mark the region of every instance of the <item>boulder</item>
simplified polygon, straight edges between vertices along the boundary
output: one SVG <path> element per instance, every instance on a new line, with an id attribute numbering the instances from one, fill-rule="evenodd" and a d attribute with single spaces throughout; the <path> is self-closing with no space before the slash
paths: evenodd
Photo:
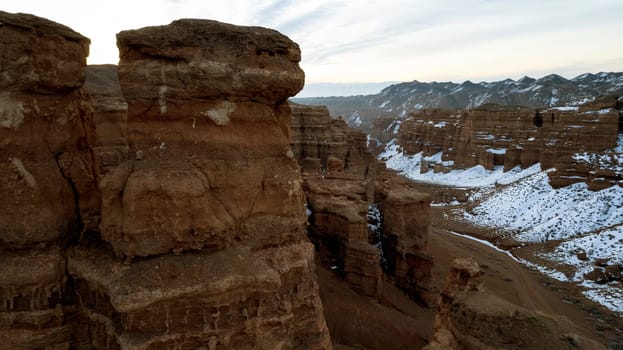
<path id="1" fill-rule="evenodd" d="M 485 349 L 544 349 L 605 349 L 602 345 L 580 335 L 574 324 L 564 317 L 549 315 L 539 311 L 532 311 L 511 303 L 483 289 L 482 284 L 483 272 L 477 262 L 470 258 L 454 260 L 439 301 L 435 323 L 435 334 L 424 350 Z"/>

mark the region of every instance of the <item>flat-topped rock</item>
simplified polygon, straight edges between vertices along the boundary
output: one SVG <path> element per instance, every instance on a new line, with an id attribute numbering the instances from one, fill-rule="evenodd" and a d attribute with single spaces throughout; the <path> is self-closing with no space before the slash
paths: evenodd
<path id="1" fill-rule="evenodd" d="M 232 25 L 210 20 L 190 19 L 181 19 L 164 26 L 158 26 L 120 32 L 117 36 L 120 53 L 119 75 L 125 99 L 130 103 L 134 100 L 144 100 L 157 101 L 158 109 L 168 101 L 200 99 L 219 99 L 226 97 L 270 103 L 284 101 L 302 89 L 305 75 L 298 65 L 301 55 L 298 45 L 285 36 L 274 30 L 258 27 L 248 27 Z"/>
<path id="2" fill-rule="evenodd" d="M 84 68 L 89 51 L 90 40 L 80 34 L 65 26 L 43 18 L 28 14 L 19 13 L 15 14 L 0 11 L 0 70 L 0 88 L 4 91 L 28 91 L 40 93 L 64 93 L 81 87 L 85 78 Z"/>

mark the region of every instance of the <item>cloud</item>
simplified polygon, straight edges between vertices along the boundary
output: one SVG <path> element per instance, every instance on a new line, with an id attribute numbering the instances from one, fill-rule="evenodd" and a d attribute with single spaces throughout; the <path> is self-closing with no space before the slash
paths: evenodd
<path id="1" fill-rule="evenodd" d="M 116 63 L 115 33 L 121 30 L 168 23 L 177 18 L 207 18 L 242 25 L 258 25 L 277 29 L 298 42 L 304 52 L 302 64 L 309 82 L 355 82 L 399 80 L 479 80 L 504 77 L 518 77 L 535 72 L 557 73 L 621 69 L 618 59 L 623 56 L 623 46 L 619 45 L 623 22 L 618 18 L 623 11 L 623 3 L 619 0 L 597 0 L 589 2 L 582 0 L 464 0 L 460 1 L 396 0 L 373 1 L 337 0 L 302 1 L 292 0 L 230 0 L 226 1 L 174 0 L 85 2 L 76 0 L 30 0 L 7 3 L 4 10 L 33 13 L 66 24 L 92 39 L 90 63 Z"/>

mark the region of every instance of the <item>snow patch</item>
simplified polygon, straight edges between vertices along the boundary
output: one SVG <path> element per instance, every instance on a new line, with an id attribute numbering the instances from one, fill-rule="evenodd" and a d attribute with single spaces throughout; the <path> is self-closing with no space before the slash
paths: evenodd
<path id="1" fill-rule="evenodd" d="M 575 106 L 561 106 L 557 107 L 554 107 L 549 109 L 551 112 L 551 110 L 566 111 L 578 111 L 579 109 L 579 107 Z"/>
<path id="2" fill-rule="evenodd" d="M 495 154 L 498 155 L 502 155 L 506 154 L 506 148 L 495 149 L 491 148 L 492 149 L 487 149 L 487 153 Z"/>
<path id="3" fill-rule="evenodd" d="M 232 102 L 228 101 L 221 101 L 218 107 L 214 109 L 211 109 L 201 113 L 202 116 L 207 117 L 213 121 L 216 125 L 223 126 L 228 124 L 230 120 L 229 116 L 236 108 L 236 104 Z"/>
<path id="4" fill-rule="evenodd" d="M 421 166 L 423 161 L 448 167 L 453 165 L 453 161 L 442 161 L 442 152 L 438 153 L 432 156 L 424 157 L 421 152 L 414 155 L 407 155 L 402 152 L 393 139 L 379 156 L 379 159 L 385 161 L 388 168 L 393 169 L 410 179 L 417 181 L 456 187 L 475 187 L 492 186 L 499 182 L 504 182 L 506 178 L 510 178 L 523 177 L 526 171 L 517 167 L 505 173 L 502 166 L 495 167 L 494 170 L 486 170 L 483 166 L 479 165 L 463 170 L 452 170 L 446 173 L 436 173 L 431 170 L 421 173 Z"/>

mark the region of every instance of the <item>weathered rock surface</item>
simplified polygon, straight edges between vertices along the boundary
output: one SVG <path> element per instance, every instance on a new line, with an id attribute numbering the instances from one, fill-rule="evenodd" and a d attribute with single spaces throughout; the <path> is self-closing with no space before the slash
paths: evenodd
<path id="1" fill-rule="evenodd" d="M 200 22 L 182 20 L 172 23 L 170 27 L 147 28 L 139 33 L 131 31 L 119 33 L 120 56 L 119 77 L 124 96 L 128 104 L 128 132 L 129 153 L 134 160 L 120 165 L 104 177 L 101 184 L 103 191 L 103 213 L 102 232 L 104 239 L 111 243 L 119 255 L 146 256 L 168 252 L 206 247 L 218 249 L 232 245 L 234 241 L 248 239 L 259 245 L 279 244 L 297 235 L 306 219 L 301 209 L 303 201 L 296 163 L 291 154 L 286 129 L 289 110 L 286 106 L 253 102 L 245 97 L 253 91 L 268 93 L 263 84 L 238 83 L 242 91 L 237 96 L 235 90 L 224 89 L 217 95 L 209 95 L 201 84 L 213 83 L 208 71 L 197 75 L 191 70 L 178 72 L 179 79 L 196 81 L 197 86 L 187 86 L 183 89 L 159 73 L 152 85 L 149 79 L 134 81 L 136 72 L 157 66 L 165 72 L 193 59 L 197 65 L 210 65 L 214 57 L 227 57 L 235 47 L 232 37 L 224 44 L 212 44 L 229 26 L 210 21 Z M 229 36 L 239 37 L 235 43 L 243 49 L 252 42 L 270 41 L 267 32 L 275 35 L 274 52 L 284 45 L 288 39 L 267 30 L 255 35 L 256 28 L 243 29 L 237 28 Z M 289 74 L 289 69 L 298 72 L 293 62 L 280 67 L 282 59 L 279 54 L 269 66 L 267 59 L 253 53 L 252 58 L 241 58 L 236 69 L 242 71 L 265 65 L 276 69 L 274 75 Z M 260 242 L 249 238 L 261 221 L 272 222 L 273 227 Z M 163 61 L 161 56 L 169 54 L 168 42 L 183 34 L 189 36 L 187 46 L 177 43 L 176 54 Z M 274 101 L 287 99 L 289 91 L 272 94 Z M 171 209 L 171 215 L 164 216 L 157 214 L 157 207 Z M 162 38 L 162 52 L 157 51 L 153 36 Z M 176 94 L 158 93 L 170 89 L 180 89 Z M 198 31 L 204 35 L 194 39 L 189 35 Z M 281 83 L 267 79 L 270 84 Z M 207 55 L 212 49 L 216 54 Z M 297 47 L 290 43 L 292 51 Z"/>
<path id="2" fill-rule="evenodd" d="M 363 294 L 373 297 L 379 295 L 380 281 L 383 274 L 381 266 L 385 267 L 387 277 L 414 298 L 432 301 L 428 286 L 431 276 L 432 258 L 426 254 L 429 219 L 428 206 L 431 198 L 418 192 L 409 186 L 407 181 L 393 175 L 380 166 L 367 149 L 367 139 L 363 133 L 350 129 L 341 119 L 331 120 L 327 108 L 319 106 L 304 106 L 292 104 L 293 115 L 292 130 L 292 148 L 303 169 L 304 187 L 310 213 L 310 234 L 331 268 L 341 273 L 354 289 Z M 368 225 L 370 208 L 380 209 L 375 225 Z"/>
<path id="3" fill-rule="evenodd" d="M 84 198 L 79 211 L 74 197 L 77 193 L 74 188 L 96 187 L 89 143 L 93 133 L 90 110 L 85 96 L 79 88 L 84 80 L 84 68 L 89 40 L 61 25 L 30 15 L 0 12 L 0 30 L 3 51 L 0 57 L 2 81 L 0 99 L 0 148 L 4 157 L 0 166 L 0 173 L 5 180 L 0 185 L 0 192 L 3 202 L 0 208 L 0 220 L 3 224 L 0 241 L 15 246 L 26 246 L 43 242 L 53 243 L 62 240 L 68 231 L 76 230 L 77 215 L 81 215 L 83 219 L 96 221 L 98 201 Z"/>
<path id="4" fill-rule="evenodd" d="M 392 281 L 412 298 L 430 306 L 435 303 L 435 293 L 431 287 L 433 259 L 427 252 L 427 248 L 430 220 L 430 206 L 431 198 L 429 194 L 422 192 L 410 181 L 389 171 L 383 171 L 376 181 L 376 204 L 381 216 L 380 241 L 386 273 Z"/>
<path id="5" fill-rule="evenodd" d="M 93 118 L 96 128 L 94 151 L 102 172 L 109 166 L 118 164 L 127 157 L 128 148 L 127 139 L 127 105 L 121 91 L 117 75 L 117 65 L 88 65 L 86 69 L 86 78 L 84 86 L 84 90 L 89 94 L 93 108 Z"/>
<path id="6" fill-rule="evenodd" d="M 94 133 L 90 107 L 87 97 L 80 89 L 84 80 L 84 69 L 89 43 L 88 39 L 64 26 L 32 15 L 0 12 L 0 122 L 0 194 L 0 292 L 0 337 L 7 348 L 37 348 L 54 349 L 69 348 L 72 341 L 72 330 L 68 321 L 63 299 L 68 279 L 63 247 L 76 241 L 81 231 L 97 227 L 99 220 L 99 197 L 97 193 L 97 168 L 90 146 Z"/>
<path id="7" fill-rule="evenodd" d="M 331 120 L 327 108 L 320 106 L 304 106 L 291 104 L 293 114 L 292 125 L 292 147 L 295 158 L 300 162 L 304 178 L 304 189 L 309 210 L 310 234 L 312 239 L 330 262 L 330 266 L 341 273 L 354 289 L 365 295 L 377 296 L 381 272 L 380 257 L 376 248 L 370 244 L 367 223 L 368 199 L 375 162 L 366 148 L 364 135 L 351 129 L 341 120 Z"/>
<path id="8" fill-rule="evenodd" d="M 127 106 L 127 131 L 124 127 L 123 102 L 110 90 L 97 86 L 98 81 L 114 80 L 109 66 L 92 69 L 91 87 L 99 119 L 98 150 L 117 149 L 116 158 L 97 157 L 105 167 L 99 185 L 102 195 L 101 240 L 72 249 L 67 266 L 75 282 L 80 308 L 86 320 L 91 345 L 97 348 L 147 349 L 168 347 L 253 349 L 258 348 L 326 349 L 331 347 L 314 274 L 313 249 L 304 235 L 306 219 L 300 173 L 289 144 L 290 108 L 284 101 L 303 86 L 303 74 L 298 65 L 300 54 L 298 46 L 280 33 L 262 28 L 234 26 L 213 21 L 180 20 L 168 25 L 118 33 L 120 60 L 118 78 Z"/>
<path id="9" fill-rule="evenodd" d="M 314 277 L 313 248 L 311 244 L 302 242 L 253 252 L 246 247 L 237 247 L 212 253 L 190 253 L 179 256 L 167 255 L 126 265 L 111 256 L 94 249 L 77 249 L 69 261 L 69 269 L 76 278 L 76 287 L 90 323 L 93 346 L 104 349 L 110 343 L 125 349 L 137 349 L 171 347 L 199 348 L 205 346 L 220 348 L 277 348 L 284 346 L 295 348 L 321 348 L 329 346 L 324 320 L 315 313 L 322 310 Z"/>
<path id="10" fill-rule="evenodd" d="M 0 54 L 2 65 L 0 69 L 1 74 L 0 87 L 5 92 L 25 92 L 45 94 L 66 93 L 71 92 L 82 87 L 85 77 L 84 68 L 88 54 L 90 40 L 69 28 L 60 24 L 28 14 L 13 14 L 1 11 L 0 16 L 0 31 L 3 50 Z"/>
<path id="11" fill-rule="evenodd" d="M 292 147 L 295 157 L 300 163 L 304 173 L 315 174 L 328 173 L 333 177 L 343 177 L 362 179 L 369 176 L 369 172 L 374 168 L 374 160 L 366 148 L 366 136 L 362 133 L 349 128 L 343 120 L 331 118 L 325 106 L 307 106 L 290 103 L 293 115 L 291 128 L 292 132 Z"/>
<path id="12" fill-rule="evenodd" d="M 455 349 L 547 349 L 605 349 L 601 345 L 576 333 L 574 325 L 566 318 L 553 316 L 537 311 L 532 311 L 510 303 L 482 289 L 481 277 L 483 273 L 478 264 L 473 259 L 456 259 L 453 263 L 439 302 L 435 324 L 436 331 L 431 342 L 423 349 L 430 350 Z"/>
<path id="13" fill-rule="evenodd" d="M 619 120 L 619 112 L 616 108 L 614 100 L 609 108 L 587 106 L 577 110 L 555 110 L 539 111 L 523 107 L 508 107 L 493 105 L 485 105 L 469 111 L 431 110 L 424 110 L 411 114 L 401 122 L 400 129 L 397 136 L 398 142 L 405 151 L 410 154 L 421 152 L 426 156 L 442 152 L 441 162 L 422 162 L 421 171 L 445 172 L 454 169 L 461 169 L 477 165 L 481 165 L 487 169 L 492 169 L 497 166 L 504 166 L 505 171 L 517 166 L 526 167 L 540 162 L 544 169 L 555 167 L 557 171 L 550 174 L 550 181 L 554 187 L 561 187 L 575 182 L 586 181 L 592 189 L 600 189 L 617 183 L 621 178 L 621 174 L 614 171 L 600 171 L 599 166 L 577 161 L 573 156 L 580 153 L 601 153 L 616 146 Z"/>
<path id="14" fill-rule="evenodd" d="M 120 52 L 119 76 L 124 95 L 131 109 L 144 109 L 157 108 L 165 111 L 167 106 L 172 107 L 167 101 L 176 101 L 194 99 L 211 99 L 220 100 L 226 96 L 230 99 L 255 101 L 272 104 L 283 101 L 302 89 L 305 75 L 298 65 L 301 55 L 298 45 L 276 31 L 259 27 L 243 27 L 206 20 L 182 19 L 165 26 L 144 28 L 139 31 L 124 31 L 118 34 L 118 45 Z M 156 87 L 145 90 L 145 86 Z"/>

